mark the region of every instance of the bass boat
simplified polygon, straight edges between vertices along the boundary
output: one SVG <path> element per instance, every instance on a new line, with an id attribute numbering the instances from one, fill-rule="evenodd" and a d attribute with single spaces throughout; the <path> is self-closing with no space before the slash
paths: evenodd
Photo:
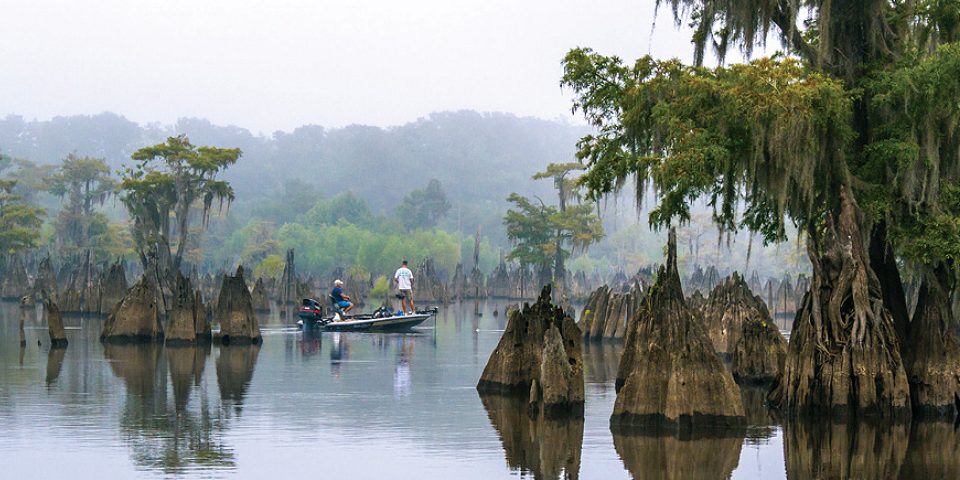
<path id="1" fill-rule="evenodd" d="M 338 308 L 332 307 L 336 303 L 331 304 L 331 313 L 326 316 L 320 303 L 312 299 L 304 299 L 297 315 L 301 318 L 297 323 L 303 329 L 318 329 L 326 331 L 402 331 L 407 330 L 422 323 L 435 315 L 438 311 L 436 307 L 411 313 L 393 312 L 383 307 L 370 314 L 344 315 Z"/>

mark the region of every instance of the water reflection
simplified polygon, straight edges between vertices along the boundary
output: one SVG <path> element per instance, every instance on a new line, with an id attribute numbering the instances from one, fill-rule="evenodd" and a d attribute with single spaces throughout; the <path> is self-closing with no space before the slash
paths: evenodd
<path id="1" fill-rule="evenodd" d="M 276 329 L 261 346 L 185 347 L 102 345 L 98 339 L 103 320 L 77 318 L 67 331 L 71 346 L 65 350 L 49 349 L 47 327 L 35 308 L 21 310 L 15 302 L 0 302 L 0 402 L 0 458 L 5 467 L 3 478 L 34 478 L 38 458 L 55 470 L 48 477 L 94 478 L 84 463 L 93 461 L 119 479 L 147 476 L 205 477 L 256 476 L 264 472 L 290 475 L 307 470 L 354 478 L 417 477 L 478 479 L 520 476 L 535 478 L 587 477 L 596 478 L 719 478 L 734 477 L 782 478 L 960 478 L 960 431 L 951 423 L 914 423 L 910 425 L 839 425 L 787 422 L 763 405 L 763 389 L 742 390 L 748 421 L 746 437 L 703 438 L 612 433 L 607 426 L 614 399 L 612 389 L 622 347 L 620 342 L 584 343 L 584 362 L 588 393 L 585 421 L 530 418 L 523 398 L 477 397 L 474 385 L 498 340 L 505 308 L 494 318 L 490 301 L 478 320 L 469 301 L 440 313 L 437 329 L 419 334 L 305 333 Z M 25 326 L 26 349 L 17 348 L 21 315 Z M 303 402 L 311 402 L 323 414 L 303 416 Z M 324 446 L 303 456 L 303 444 Z M 328 355 L 332 371 L 344 373 L 337 379 L 327 372 Z"/>
<path id="2" fill-rule="evenodd" d="M 770 388 L 766 386 L 741 386 L 741 397 L 744 407 L 747 422 L 747 432 L 746 437 L 749 443 L 753 444 L 765 442 L 777 435 L 782 421 L 782 416 L 778 410 L 767 407 L 767 398 Z"/>
<path id="3" fill-rule="evenodd" d="M 682 436 L 652 432 L 632 431 L 628 432 L 612 431 L 615 450 L 634 479 L 695 479 L 728 478 L 737 466 L 744 438 L 736 432 L 713 432 Z"/>
<path id="4" fill-rule="evenodd" d="M 244 398 L 253 377 L 254 370 L 260 350 L 260 345 L 255 344 L 251 345 L 225 345 L 220 347 L 216 364 L 217 380 L 220 392 L 221 402 L 224 409 L 232 406 L 237 414 L 241 414 Z"/>
<path id="5" fill-rule="evenodd" d="M 61 373 L 66 352 L 66 348 L 59 348 L 51 347 L 48 353 L 45 382 L 48 387 L 57 381 Z"/>
<path id="6" fill-rule="evenodd" d="M 126 390 L 120 423 L 125 442 L 131 450 L 134 462 L 141 468 L 162 470 L 166 473 L 176 473 L 198 468 L 233 469 L 235 465 L 233 451 L 222 444 L 222 436 L 226 428 L 225 421 L 216 409 L 212 409 L 205 390 L 201 388 L 199 401 L 193 409 L 189 408 L 190 390 L 199 385 L 210 347 L 182 347 L 166 349 L 159 345 L 104 345 L 104 355 L 109 362 L 114 374 L 124 382 Z M 169 401 L 166 375 L 169 369 L 174 399 L 172 407 Z M 167 361 L 161 361 L 165 354 Z"/>
<path id="7" fill-rule="evenodd" d="M 488 395 L 480 395 L 481 401 L 494 428 L 497 432 L 502 442 L 508 466 L 512 469 L 531 472 L 536 479 L 554 479 L 561 478 L 576 479 L 579 475 L 584 426 L 584 418 L 545 418 L 541 415 L 528 416 L 526 399 L 514 396 Z"/>
<path id="8" fill-rule="evenodd" d="M 174 397 L 175 408 L 177 413 L 185 411 L 189 402 L 191 392 L 195 386 L 200 387 L 207 359 L 212 347 L 209 345 L 168 347 L 165 349 Z"/>
<path id="9" fill-rule="evenodd" d="M 871 422 L 865 421 L 847 423 L 823 422 L 802 419 L 787 421 L 784 427 L 784 442 L 787 477 L 793 479 L 824 478 L 898 478 L 908 448 L 909 425 Z"/>
<path id="10" fill-rule="evenodd" d="M 350 345 L 347 336 L 338 332 L 334 332 L 332 335 L 332 347 L 330 352 L 331 366 L 331 373 L 335 378 L 339 378 L 341 374 L 341 369 L 342 363 L 348 360 L 350 355 Z"/>
<path id="11" fill-rule="evenodd" d="M 322 346 L 321 337 L 322 339 L 322 334 L 314 329 L 304 329 L 300 337 L 299 344 L 302 359 L 314 356 L 319 354 Z"/>
<path id="12" fill-rule="evenodd" d="M 607 341 L 589 341 L 583 342 L 583 354 L 585 366 L 584 370 L 585 382 L 589 384 L 597 384 L 596 387 L 602 391 L 613 390 L 620 358 L 623 348 L 622 342 L 606 340 Z"/>
<path id="13" fill-rule="evenodd" d="M 411 386 L 410 361 L 414 352 L 414 338 L 405 335 L 397 337 L 399 342 L 396 363 L 394 373 L 394 394 L 398 397 L 405 397 L 409 395 Z"/>
<path id="14" fill-rule="evenodd" d="M 901 478 L 955 479 L 960 477 L 960 425 L 954 423 L 917 421 L 911 425 L 909 445 L 904 463 L 901 469 Z"/>

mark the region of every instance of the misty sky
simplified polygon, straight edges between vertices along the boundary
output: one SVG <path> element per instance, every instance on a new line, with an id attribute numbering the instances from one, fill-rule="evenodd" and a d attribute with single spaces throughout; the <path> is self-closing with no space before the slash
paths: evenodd
<path id="1" fill-rule="evenodd" d="M 263 134 L 309 124 L 336 126 L 358 123 L 386 126 L 400 124 L 439 110 L 473 109 L 581 121 L 570 115 L 570 98 L 559 89 L 562 55 L 573 46 L 586 46 L 630 59 L 646 53 L 690 59 L 689 33 L 676 31 L 668 10 L 661 11 L 651 42 L 654 0 L 510 0 L 340 0 L 188 0 L 144 1 L 120 0 L 0 0 L 3 19 L 0 29 L 0 115 L 17 114 L 42 120 L 58 115 L 116 112 L 134 121 L 171 123 L 180 117 L 205 117 L 218 124 L 235 124 Z"/>

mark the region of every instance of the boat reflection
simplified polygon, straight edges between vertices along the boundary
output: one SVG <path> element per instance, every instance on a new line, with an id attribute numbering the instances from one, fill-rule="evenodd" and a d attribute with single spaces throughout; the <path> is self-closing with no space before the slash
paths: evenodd
<path id="1" fill-rule="evenodd" d="M 343 363 L 349 359 L 350 353 L 350 345 L 346 335 L 339 332 L 333 332 L 331 336 L 332 346 L 330 353 L 331 365 L 331 372 L 334 377 L 339 378 L 341 374 L 341 368 Z"/>
<path id="2" fill-rule="evenodd" d="M 320 353 L 322 345 L 321 339 L 322 335 L 319 331 L 307 328 L 301 331 L 301 337 L 298 343 L 300 348 L 301 356 L 304 359 L 317 355 Z"/>
<path id="3" fill-rule="evenodd" d="M 500 437 L 508 466 L 512 469 L 532 473 L 535 479 L 579 478 L 584 425 L 583 417 L 575 418 L 546 418 L 542 415 L 528 415 L 527 402 L 525 398 L 515 396 L 491 395 L 481 394 L 480 399 L 494 428 Z"/>
<path id="4" fill-rule="evenodd" d="M 414 351 L 415 342 L 413 337 L 404 335 L 399 337 L 396 362 L 394 372 L 394 395 L 397 397 L 405 397 L 409 395 L 411 390 L 411 381 L 410 364 Z"/>

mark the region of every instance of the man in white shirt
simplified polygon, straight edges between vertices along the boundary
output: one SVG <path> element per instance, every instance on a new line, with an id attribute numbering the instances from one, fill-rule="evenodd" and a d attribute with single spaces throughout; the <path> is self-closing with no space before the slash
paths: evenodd
<path id="1" fill-rule="evenodd" d="M 401 267 L 396 270 L 394 277 L 395 282 L 399 291 L 398 296 L 401 302 L 401 310 L 406 309 L 406 302 L 409 301 L 409 307 L 406 311 L 411 313 L 416 311 L 415 310 L 412 291 L 413 280 L 414 282 L 413 274 L 407 266 L 407 261 L 403 259 Z"/>

